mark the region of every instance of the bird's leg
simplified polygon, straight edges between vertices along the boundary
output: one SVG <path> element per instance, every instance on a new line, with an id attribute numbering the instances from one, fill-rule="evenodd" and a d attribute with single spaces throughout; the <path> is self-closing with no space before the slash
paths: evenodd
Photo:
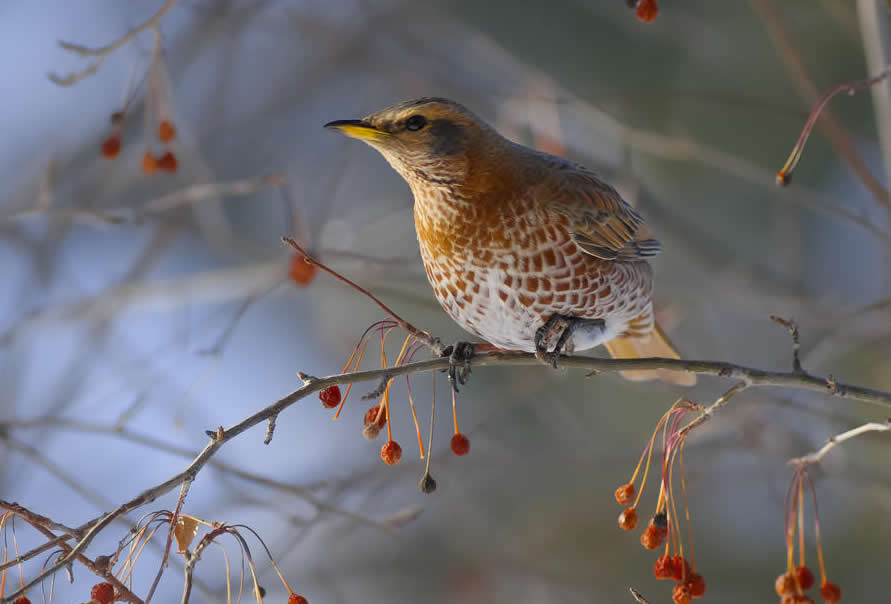
<path id="1" fill-rule="evenodd" d="M 542 326 L 536 330 L 534 341 L 536 358 L 557 368 L 557 359 L 569 339 L 579 328 L 588 327 L 595 327 L 602 330 L 606 327 L 603 319 L 588 319 L 556 314 L 550 316 Z M 548 353 L 547 343 L 556 333 L 559 333 L 554 349 Z"/>
<path id="2" fill-rule="evenodd" d="M 455 392 L 458 392 L 457 383 L 464 385 L 467 381 L 468 377 L 471 372 L 471 361 L 475 352 L 474 344 L 469 342 L 458 342 L 453 345 L 446 347 L 442 353 L 442 357 L 449 357 L 448 379 Z"/>

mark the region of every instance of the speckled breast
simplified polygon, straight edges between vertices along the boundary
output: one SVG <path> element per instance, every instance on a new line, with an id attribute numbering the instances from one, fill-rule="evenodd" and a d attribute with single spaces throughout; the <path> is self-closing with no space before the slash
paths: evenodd
<path id="1" fill-rule="evenodd" d="M 432 188 L 426 191 L 415 191 L 415 220 L 421 253 L 428 278 L 438 300 L 447 313 L 466 330 L 501 348 L 533 352 L 535 331 L 553 314 L 604 320 L 606 329 L 598 333 L 578 332 L 568 344 L 567 350 L 585 350 L 622 334 L 643 335 L 652 331 L 652 270 L 646 262 L 621 262 L 600 260 L 583 252 L 571 239 L 563 217 L 519 200 L 508 205 L 463 202 L 447 195 L 445 190 Z"/>

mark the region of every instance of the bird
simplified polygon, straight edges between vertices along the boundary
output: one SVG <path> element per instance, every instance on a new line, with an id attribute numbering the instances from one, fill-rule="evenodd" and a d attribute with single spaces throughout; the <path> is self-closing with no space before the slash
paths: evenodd
<path id="1" fill-rule="evenodd" d="M 461 327 L 499 349 L 529 352 L 556 367 L 560 353 L 568 354 L 604 345 L 614 358 L 662 357 L 676 359 L 680 356 L 654 318 L 652 268 L 648 260 L 661 252 L 661 245 L 641 215 L 611 186 L 579 163 L 512 142 L 459 103 L 440 97 L 426 97 L 398 103 L 361 118 L 331 121 L 324 126 L 371 145 L 407 183 L 414 197 L 414 223 L 427 278 L 440 305 Z M 664 370 L 621 371 L 622 376 L 633 381 L 656 379 L 679 385 L 695 385 L 694 373 Z M 448 348 L 454 362 L 459 356 L 467 363 L 474 346 L 463 343 Z"/>

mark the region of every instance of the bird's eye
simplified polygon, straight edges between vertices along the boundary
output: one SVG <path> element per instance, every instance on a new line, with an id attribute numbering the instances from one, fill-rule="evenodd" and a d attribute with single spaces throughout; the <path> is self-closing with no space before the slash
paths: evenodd
<path id="1" fill-rule="evenodd" d="M 406 129 L 412 131 L 416 131 L 422 129 L 427 123 L 427 119 L 422 115 L 416 114 L 411 116 L 406 120 L 405 125 Z"/>

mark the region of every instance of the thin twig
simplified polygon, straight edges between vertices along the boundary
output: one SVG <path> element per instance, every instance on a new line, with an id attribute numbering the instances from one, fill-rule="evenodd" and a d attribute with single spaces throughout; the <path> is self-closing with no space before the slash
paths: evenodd
<path id="1" fill-rule="evenodd" d="M 65 76 L 60 76 L 54 73 L 49 73 L 49 80 L 61 86 L 71 86 L 79 81 L 96 73 L 107 57 L 146 29 L 157 27 L 160 21 L 169 9 L 175 4 L 178 0 L 166 0 L 163 6 L 149 19 L 111 43 L 105 46 L 97 48 L 91 48 L 68 42 L 60 41 L 59 46 L 65 50 L 76 54 L 84 58 L 92 57 L 96 58 L 80 71 L 71 73 Z"/>
<path id="2" fill-rule="evenodd" d="M 175 509 L 170 518 L 168 534 L 160 566 L 158 571 L 145 598 L 145 604 L 149 603 L 159 583 L 168 562 L 169 555 L 180 514 L 194 477 L 192 476 L 183 481 L 181 485 L 180 492 Z"/>
<path id="3" fill-rule="evenodd" d="M 837 445 L 845 441 L 869 432 L 880 431 L 891 431 L 891 419 L 885 423 L 871 422 L 831 437 L 827 441 L 819 450 L 802 457 L 791 459 L 788 465 L 807 465 L 821 462 L 824 456 Z"/>

